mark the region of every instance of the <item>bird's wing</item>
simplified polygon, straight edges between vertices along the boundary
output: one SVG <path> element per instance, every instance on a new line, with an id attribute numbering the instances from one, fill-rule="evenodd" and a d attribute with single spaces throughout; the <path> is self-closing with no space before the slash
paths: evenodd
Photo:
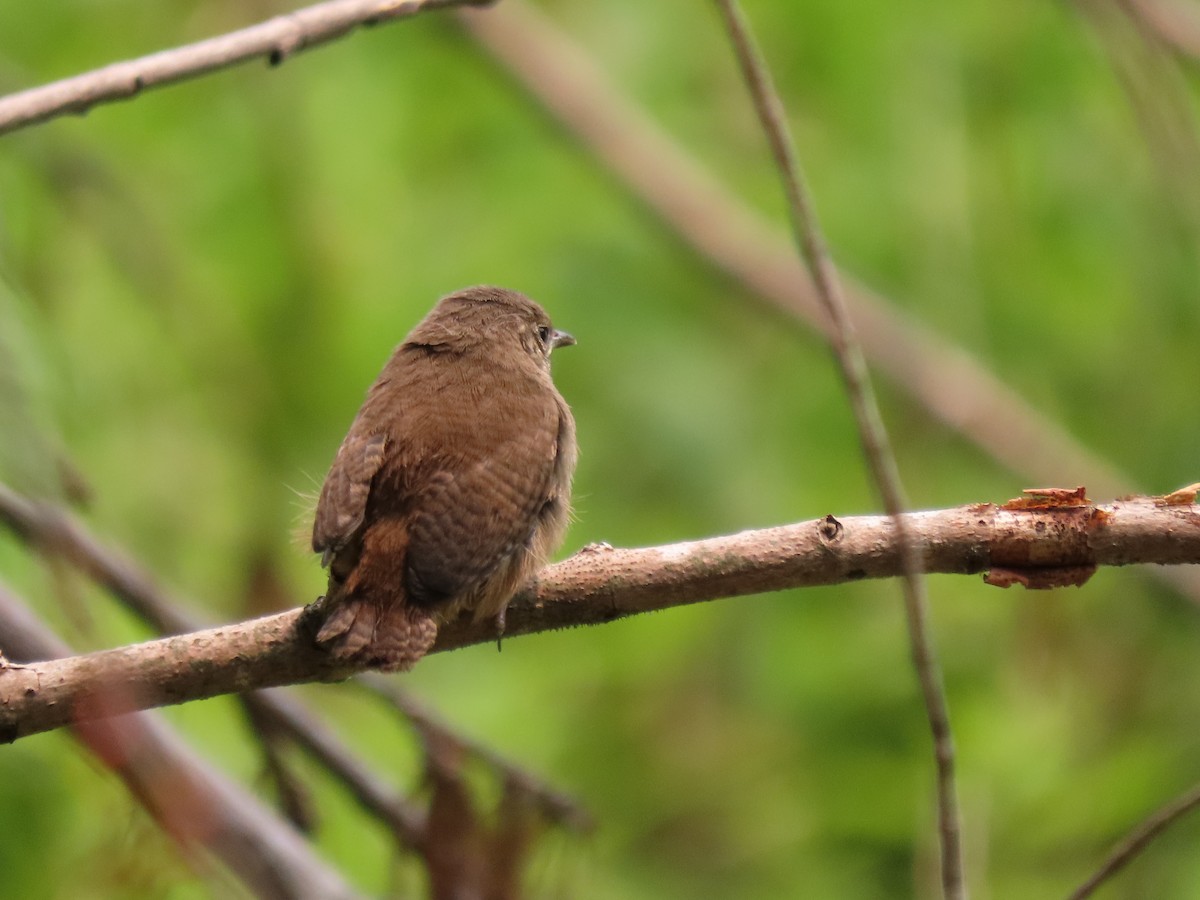
<path id="1" fill-rule="evenodd" d="M 386 448 L 386 438 L 384 434 L 363 432 L 353 425 L 337 454 L 323 485 L 315 516 L 312 542 L 313 550 L 322 554 L 322 565 L 327 567 L 336 551 L 347 544 L 363 523 L 372 481 L 383 462 Z"/>
<path id="2" fill-rule="evenodd" d="M 492 445 L 486 457 L 444 465 L 424 485 L 413 512 L 408 538 L 406 591 L 417 604 L 433 606 L 458 597 L 486 579 L 514 551 L 529 544 L 550 491 L 558 450 L 558 422 L 553 420 Z"/>

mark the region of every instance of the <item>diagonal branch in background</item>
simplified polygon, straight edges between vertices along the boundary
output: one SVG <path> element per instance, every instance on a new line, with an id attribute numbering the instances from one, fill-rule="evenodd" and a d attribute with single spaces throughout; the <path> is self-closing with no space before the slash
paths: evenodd
<path id="1" fill-rule="evenodd" d="M 263 774 L 273 786 L 280 811 L 298 830 L 306 835 L 312 835 L 318 827 L 319 819 L 312 793 L 308 785 L 293 770 L 287 760 L 286 753 L 292 742 L 285 732 L 275 726 L 269 716 L 262 716 L 254 704 L 245 702 L 243 694 L 239 699 L 248 724 L 257 738 L 260 745 Z"/>
<path id="2" fill-rule="evenodd" d="M 1196 785 L 1145 819 L 1115 847 L 1097 871 L 1070 894 L 1068 900 L 1084 900 L 1127 865 L 1156 838 L 1186 814 L 1200 807 L 1200 785 Z"/>
<path id="3" fill-rule="evenodd" d="M 723 537 L 638 550 L 588 549 L 543 571 L 536 584 L 513 601 L 506 623 L 506 637 L 611 621 L 639 613 L 704 601 L 796 587 L 825 585 L 896 576 L 904 569 L 890 516 L 827 518 Z M 144 708 L 293 683 L 344 678 L 352 673 L 316 647 L 312 606 L 245 622 L 87 655 L 0 670 L 0 743 L 70 724 L 89 711 L 78 704 L 101 686 L 118 690 Z M 1200 562 L 1200 513 L 1195 504 L 1197 486 L 1166 498 L 1133 498 L 1099 506 L 1080 497 L 1072 505 L 987 504 L 904 514 L 925 572 L 967 574 L 992 569 L 998 583 L 1041 587 L 1083 582 L 1094 567 L 1147 563 L 1170 565 Z M 491 622 L 472 623 L 468 617 L 442 627 L 434 652 L 495 641 Z"/>
<path id="4" fill-rule="evenodd" d="M 55 507 L 24 498 L 0 482 L 0 519 L 28 542 L 51 554 L 61 555 L 103 587 L 157 631 L 168 635 L 197 631 L 203 625 L 184 612 L 183 604 L 167 596 L 141 567 L 95 538 L 77 518 Z M 425 813 L 375 776 L 370 766 L 339 739 L 301 703 L 278 689 L 247 691 L 240 696 L 251 717 L 289 737 L 343 783 L 366 811 L 382 821 L 402 845 L 419 850 L 424 842 Z M 552 821 L 574 828 L 582 820 L 579 808 L 552 789 L 532 780 L 528 782 Z"/>
<path id="5" fill-rule="evenodd" d="M 1116 0 L 1131 16 L 1136 18 L 1165 45 L 1193 61 L 1200 60 L 1200 12 L 1194 3 L 1187 3 L 1176 0 Z"/>
<path id="6" fill-rule="evenodd" d="M 782 181 L 798 249 L 804 259 L 823 310 L 831 324 L 829 342 L 839 366 L 869 471 L 893 524 L 902 562 L 902 591 L 912 659 L 923 698 L 934 751 L 943 897 L 958 899 L 966 897 L 960 815 L 957 798 L 954 745 L 944 684 L 935 644 L 928 625 L 928 593 L 920 570 L 921 561 L 903 516 L 907 503 L 900 474 L 855 328 L 844 299 L 841 283 L 821 228 L 786 121 L 784 109 L 766 63 L 737 0 L 716 0 Z"/>
<path id="7" fill-rule="evenodd" d="M 828 336 L 828 321 L 820 311 L 812 282 L 786 236 L 734 194 L 618 88 L 587 50 L 523 0 L 508 0 L 485 13 L 457 12 L 458 21 L 539 104 L 578 140 L 580 147 L 701 256 L 771 308 Z M 915 320 L 899 315 L 892 303 L 843 273 L 847 301 L 868 361 L 933 416 L 1026 480 L 1043 483 L 1085 482 L 1097 495 L 1116 496 L 1137 492 L 1133 480 L 1079 442 L 1057 422 L 1039 412 L 967 352 Z M 1153 572 L 1200 605 L 1200 569 L 1176 568 Z"/>
<path id="8" fill-rule="evenodd" d="M 196 77 L 262 57 L 275 66 L 298 53 L 346 35 L 358 27 L 410 17 L 422 12 L 453 6 L 483 5 L 493 0 L 328 0 L 224 35 L 118 63 L 0 98 L 0 135 L 69 113 L 83 114 L 97 104 L 131 98 L 148 89 Z"/>
<path id="9" fill-rule="evenodd" d="M 523 896 L 520 885 L 534 841 L 547 821 L 565 822 L 578 832 L 591 831 L 595 822 L 569 797 L 549 791 L 538 777 L 498 756 L 488 748 L 460 737 L 398 686 L 396 679 L 367 672 L 357 680 L 406 719 L 415 730 L 425 752 L 427 785 L 431 794 L 427 830 L 426 858 L 431 896 L 477 896 L 500 900 Z M 472 760 L 480 761 L 498 778 L 502 796 L 488 824 L 478 811 L 467 786 L 466 764 Z"/>
<path id="10" fill-rule="evenodd" d="M 302 836 L 252 796 L 204 762 L 160 719 L 151 713 L 131 712 L 119 694 L 92 692 L 90 699 L 112 710 L 112 703 L 124 705 L 123 715 L 103 722 L 85 720 L 75 723 L 75 736 L 126 784 L 133 795 L 186 852 L 204 848 L 236 874 L 254 895 L 267 898 L 351 897 L 356 895 L 335 870 L 316 857 Z M 5 650 L 15 662 L 68 654 L 71 650 L 49 631 L 22 602 L 0 584 L 0 628 Z M 30 671 L 18 666 L 0 663 L 0 685 L 15 673 Z"/>
<path id="11" fill-rule="evenodd" d="M 591 831 L 595 825 L 594 820 L 574 799 L 544 785 L 536 776 L 499 755 L 486 746 L 464 738 L 453 731 L 428 708 L 398 686 L 396 679 L 373 673 L 365 673 L 358 677 L 358 681 L 403 716 L 420 733 L 433 736 L 438 743 L 451 744 L 463 752 L 480 760 L 499 775 L 505 783 L 519 785 L 549 820 L 567 824 L 580 833 Z"/>
<path id="12" fill-rule="evenodd" d="M 1075 0 L 1073 5 L 1095 37 L 1127 99 L 1161 187 L 1170 198 L 1169 209 L 1173 215 L 1182 215 L 1193 233 L 1200 228 L 1200 192 L 1194 174 L 1200 167 L 1200 142 L 1191 89 L 1173 54 L 1165 51 L 1151 24 L 1141 17 L 1137 7 L 1121 0 Z"/>

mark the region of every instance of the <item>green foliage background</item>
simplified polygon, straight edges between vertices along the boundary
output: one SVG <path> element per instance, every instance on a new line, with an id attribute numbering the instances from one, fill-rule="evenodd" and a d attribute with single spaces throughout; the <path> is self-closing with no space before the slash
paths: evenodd
<path id="1" fill-rule="evenodd" d="M 876 510 L 836 372 L 819 339 L 764 309 L 674 238 L 523 94 L 446 14 L 359 32 L 271 71 L 253 64 L 0 138 L 0 454 L 6 479 L 29 491 L 54 491 L 57 455 L 68 457 L 95 491 L 86 517 L 214 619 L 234 619 L 317 596 L 322 574 L 291 536 L 361 398 L 389 351 L 441 293 L 482 281 L 518 288 L 540 300 L 580 344 L 556 357 L 556 379 L 580 421 L 577 517 L 563 554 L 595 541 L 642 546 L 816 517 Z M 1138 48 L 1131 29 L 1099 30 L 1067 3 L 970 4 L 746 0 L 785 98 L 834 253 L 844 267 L 961 345 L 1150 492 L 1197 481 L 1198 214 L 1194 68 Z M 407 681 L 452 722 L 581 798 L 600 822 L 593 838 L 548 837 L 529 875 L 534 897 L 931 897 L 936 881 L 931 756 L 895 584 L 875 583 L 733 600 L 428 659 Z M 1063 896 L 1132 822 L 1200 777 L 1200 609 L 1133 570 L 1100 572 L 1085 588 L 1038 594 L 988 589 L 975 578 L 932 578 L 933 615 L 956 729 L 970 881 L 976 898 Z M 188 868 L 106 772 L 58 733 L 0 748 L 0 870 L 8 897 L 206 897 L 214 882 Z M 593 52 L 614 79 L 741 194 L 784 226 L 779 189 L 712 8 L 708 3 L 556 0 L 542 7 Z M 275 2 L 0 4 L 0 87 L 14 89 L 236 28 L 288 8 Z M 1026 486 L 883 383 L 882 400 L 912 501 L 921 508 L 1006 498 Z M 111 646 L 145 634 L 102 594 L 63 572 L 48 571 L 2 535 L 0 569 L 80 648 Z M 325 775 L 296 758 L 320 800 L 319 849 L 370 893 L 418 891 L 419 875 Z M 303 691 L 397 785 L 418 780 L 410 737 L 346 688 Z M 1185 821 L 1107 890 L 1110 897 L 1186 897 L 1200 890 L 1200 820 Z M 165 714 L 226 769 L 265 791 L 258 755 L 233 702 L 223 698 Z M 1112 61 L 1136 58 L 1143 103 L 1133 104 Z"/>

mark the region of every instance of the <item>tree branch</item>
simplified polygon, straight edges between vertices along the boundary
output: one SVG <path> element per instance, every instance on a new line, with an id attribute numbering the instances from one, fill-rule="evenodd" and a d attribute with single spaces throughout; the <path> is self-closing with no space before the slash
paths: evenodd
<path id="1" fill-rule="evenodd" d="M 25 498 L 0 481 L 0 518 L 32 547 L 63 557 L 115 596 L 124 605 L 162 635 L 197 631 L 204 626 L 184 611 L 184 605 L 163 591 L 143 568 L 123 554 L 99 541 L 78 518 L 55 506 Z M 277 688 L 247 692 L 241 697 L 251 716 L 263 725 L 286 735 L 343 783 L 360 805 L 386 825 L 400 844 L 417 851 L 426 845 L 426 813 L 374 775 L 373 770 L 302 703 Z M 574 829 L 585 828 L 587 817 L 576 804 L 529 776 L 523 776 L 520 781 L 530 789 L 551 819 Z M 467 746 L 505 777 L 511 777 L 517 768 L 504 759 L 440 726 L 452 740 Z M 388 689 L 394 703 L 412 712 L 423 708 L 393 685 Z M 378 693 L 379 683 L 369 686 Z"/>
<path id="2" fill-rule="evenodd" d="M 99 540 L 77 518 L 51 504 L 34 502 L 0 482 L 0 518 L 34 549 L 67 559 L 162 635 L 174 635 L 201 629 L 204 625 L 186 613 L 180 601 L 165 593 L 139 564 Z M 247 691 L 241 698 L 254 722 L 286 735 L 346 786 L 360 805 L 386 825 L 402 845 L 423 853 L 426 846 L 426 813 L 376 777 L 365 762 L 300 702 L 279 689 Z M 409 715 L 443 731 L 445 739 L 465 746 L 506 779 L 516 778 L 532 794 L 551 820 L 577 830 L 589 828 L 588 817 L 573 801 L 515 767 L 511 762 L 437 724 L 425 710 L 388 679 L 378 678 L 366 686 L 378 694 L 386 691 L 392 703 Z"/>
<path id="3" fill-rule="evenodd" d="M 357 896 L 336 871 L 316 856 L 303 837 L 266 807 L 195 754 L 162 720 L 150 713 L 129 711 L 137 707 L 128 696 L 105 691 L 97 684 L 92 692 L 74 694 L 75 713 L 61 724 L 74 724 L 75 737 L 126 783 L 131 793 L 186 852 L 203 847 L 224 863 L 257 896 L 267 898 L 340 898 Z M 0 628 L 6 652 L 16 661 L 62 656 L 71 652 L 15 597 L 0 584 Z M 0 691 L 6 699 L 12 676 L 34 676 L 22 692 L 38 693 L 38 667 L 25 667 L 0 661 Z"/>
<path id="4" fill-rule="evenodd" d="M 51 505 L 34 502 L 0 482 L 0 519 L 31 545 L 64 558 L 104 588 L 151 627 L 163 635 L 197 631 L 204 626 L 184 611 L 183 605 L 156 585 L 148 573 L 127 557 L 100 542 L 78 519 Z M 415 849 L 422 844 L 425 814 L 373 774 L 371 767 L 337 737 L 298 700 L 274 689 L 245 693 L 242 700 L 256 718 L 290 736 L 293 741 L 340 780 L 362 806 L 387 826 L 400 844 Z"/>
<path id="5" fill-rule="evenodd" d="M 96 104 L 132 98 L 148 89 L 177 82 L 259 58 L 265 58 L 274 66 L 298 53 L 346 35 L 358 26 L 376 24 L 408 17 L 430 10 L 454 6 L 483 5 L 493 0 L 329 0 L 227 34 L 108 66 L 0 98 L 0 135 L 69 113 L 83 114 Z"/>
<path id="6" fill-rule="evenodd" d="M 515 600 L 507 615 L 506 638 L 615 620 L 639 613 L 710 600 L 769 591 L 897 576 L 903 568 L 894 526 L 888 516 L 827 518 L 704 540 L 644 549 L 589 548 L 543 572 L 538 582 Z M 118 691 L 140 709 L 284 684 L 342 679 L 353 673 L 313 645 L 317 617 L 309 607 L 249 621 L 76 657 L 0 669 L 0 743 L 60 727 L 97 713 L 89 699 L 101 691 Z M 905 515 L 924 572 L 966 574 L 991 570 L 995 583 L 1043 587 L 1082 582 L 1095 566 L 1200 563 L 1200 518 L 1193 490 L 1172 498 L 1133 498 L 1099 506 L 1083 500 L 1072 505 L 1020 506 L 983 504 Z M 434 651 L 447 651 L 496 639 L 491 623 L 472 623 L 469 616 L 442 627 Z"/>

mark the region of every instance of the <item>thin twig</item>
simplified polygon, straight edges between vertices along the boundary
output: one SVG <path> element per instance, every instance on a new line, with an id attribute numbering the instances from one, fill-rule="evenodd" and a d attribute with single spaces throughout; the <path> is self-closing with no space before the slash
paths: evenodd
<path id="1" fill-rule="evenodd" d="M 97 104 L 135 97 L 146 90 L 199 76 L 262 57 L 275 66 L 298 53 L 346 35 L 358 27 L 410 17 L 425 11 L 454 6 L 482 5 L 493 0 L 328 0 L 230 33 L 108 66 L 0 98 L 0 135 L 69 113 L 84 113 Z"/>
<path id="2" fill-rule="evenodd" d="M 311 791 L 292 768 L 286 757 L 286 752 L 291 743 L 287 735 L 266 716 L 262 716 L 255 704 L 243 703 L 242 707 L 248 722 L 261 744 L 263 774 L 273 785 L 278 797 L 278 805 L 286 817 L 298 830 L 307 835 L 313 834 L 318 824 L 318 819 Z"/>
<path id="3" fill-rule="evenodd" d="M 518 784 L 534 799 L 547 819 L 567 826 L 576 831 L 587 832 L 594 828 L 594 819 L 574 799 L 549 786 L 531 772 L 516 765 L 482 744 L 468 739 L 453 731 L 427 707 L 401 688 L 396 680 L 373 673 L 358 676 L 358 681 L 378 697 L 397 710 L 420 732 L 436 734 L 439 742 L 448 742 L 483 762 L 506 781 Z"/>
<path id="4" fill-rule="evenodd" d="M 606 623 L 632 615 L 703 601 L 789 588 L 851 582 L 903 574 L 905 564 L 891 516 L 829 517 L 799 524 L 642 550 L 589 549 L 542 571 L 535 585 L 516 598 L 506 613 L 506 638 L 582 625 Z M 228 693 L 309 681 L 342 679 L 353 673 L 315 645 L 318 612 L 308 607 L 185 635 L 7 670 L 0 679 L 0 743 L 69 724 L 79 716 L 79 701 L 100 687 L 119 691 L 139 708 L 186 702 Z M 1042 587 L 1081 583 L 1098 566 L 1148 562 L 1165 564 L 1200 563 L 1200 516 L 1196 516 L 1194 488 L 1179 498 L 1128 499 L 1109 504 L 1083 503 L 1062 508 L 998 507 L 981 503 L 949 510 L 905 514 L 905 526 L 919 551 L 924 571 L 963 574 L 991 569 L 992 583 Z M 469 615 L 440 627 L 435 652 L 495 641 L 494 625 L 487 621 L 474 623 Z"/>
<path id="5" fill-rule="evenodd" d="M 230 868 L 256 896 L 268 898 L 339 898 L 356 896 L 334 868 L 318 858 L 301 835 L 249 793 L 211 767 L 155 714 L 128 711 L 120 695 L 92 695 L 92 700 L 123 705 L 118 727 L 104 728 L 89 727 L 81 709 L 76 708 L 74 735 L 126 783 L 131 793 L 185 850 L 203 847 Z M 0 632 L 10 658 L 17 662 L 68 655 L 71 651 L 14 595 L 0 584 Z M 0 665 L 0 684 L 24 670 L 20 667 Z"/>
<path id="6" fill-rule="evenodd" d="M 1164 831 L 1190 811 L 1200 806 L 1200 786 L 1199 784 L 1155 812 L 1141 823 L 1115 847 L 1099 869 L 1070 895 L 1069 900 L 1084 900 L 1127 865 Z"/>
<path id="7" fill-rule="evenodd" d="M 903 590 L 912 656 L 922 691 L 933 742 L 937 772 L 939 826 L 943 895 L 954 900 L 965 897 L 960 823 L 954 775 L 954 746 L 941 672 L 927 622 L 927 600 L 918 548 L 902 516 L 906 503 L 900 477 L 862 353 L 833 262 L 820 228 L 786 124 L 783 107 L 766 65 L 736 0 L 716 0 L 733 44 L 784 184 L 792 223 L 800 248 L 815 282 L 817 294 L 832 324 L 830 340 L 844 379 L 868 465 L 889 515 L 893 517 L 904 566 Z"/>
<path id="8" fill-rule="evenodd" d="M 416 851 L 421 847 L 425 832 L 425 815 L 418 807 L 378 777 L 367 763 L 355 754 L 324 722 L 320 721 L 302 704 L 278 689 L 255 690 L 248 695 L 247 705 L 265 713 L 303 749 L 337 778 L 366 812 L 382 822 L 400 845 Z"/>

